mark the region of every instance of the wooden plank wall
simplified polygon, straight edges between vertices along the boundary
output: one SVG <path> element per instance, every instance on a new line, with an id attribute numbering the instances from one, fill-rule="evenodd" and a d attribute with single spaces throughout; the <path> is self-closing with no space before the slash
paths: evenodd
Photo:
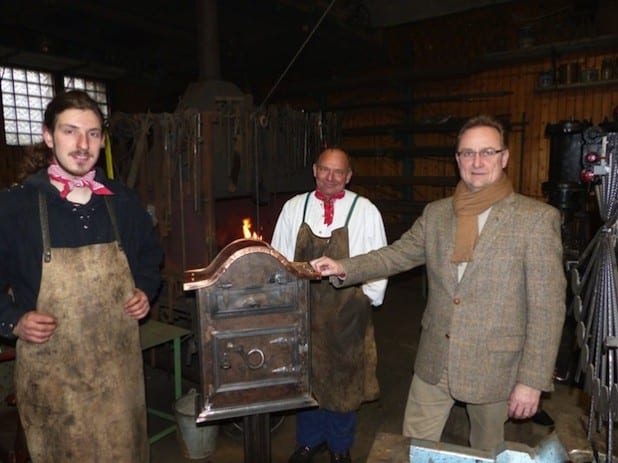
<path id="1" fill-rule="evenodd" d="M 0 143 L 0 188 L 8 187 L 9 186 L 16 182 L 18 166 L 24 152 L 23 148 L 18 146 L 8 146 L 3 143 Z"/>
<path id="2" fill-rule="evenodd" d="M 552 60 L 548 59 L 515 65 L 507 65 L 457 78 L 414 82 L 412 100 L 434 97 L 474 94 L 499 95 L 453 101 L 439 101 L 413 105 L 406 109 L 386 108 L 382 107 L 371 110 L 345 111 L 343 128 L 366 127 L 388 124 L 413 124 L 444 121 L 454 118 L 465 118 L 478 114 L 485 113 L 508 118 L 513 125 L 509 137 L 510 159 L 508 172 L 518 192 L 543 200 L 542 183 L 548 181 L 550 141 L 545 132 L 547 125 L 570 120 L 589 121 L 594 125 L 612 119 L 614 109 L 618 106 L 618 80 L 597 82 L 593 84 L 576 84 L 569 88 L 539 90 L 539 75 L 552 69 Z M 449 176 L 456 174 L 454 158 L 429 156 L 408 158 L 380 157 L 380 152 L 392 147 L 429 146 L 438 145 L 454 147 L 454 134 L 435 133 L 414 134 L 404 141 L 388 135 L 347 136 L 341 142 L 350 151 L 372 149 L 377 154 L 372 157 L 363 156 L 354 159 L 355 175 L 370 176 L 392 175 Z M 382 184 L 378 180 L 374 186 L 355 185 L 355 189 L 375 200 L 383 199 L 406 198 L 406 194 L 402 189 Z M 414 185 L 412 196 L 406 199 L 433 200 L 452 193 L 452 187 Z M 561 57 L 561 62 L 579 62 L 584 67 L 600 69 L 603 59 L 616 55 L 587 53 Z M 387 101 L 403 97 L 388 90 L 379 89 L 374 92 L 362 91 L 364 101 Z M 342 92 L 331 100 L 334 106 L 354 99 L 354 93 Z"/>
<path id="3" fill-rule="evenodd" d="M 586 86 L 537 92 L 540 73 L 552 70 L 567 62 L 577 62 L 583 67 L 600 69 L 604 57 L 617 58 L 615 24 L 611 19 L 616 17 L 618 6 L 617 2 L 582 3 L 578 6 L 558 0 L 539 3 L 533 0 L 523 0 L 516 2 L 506 2 L 488 7 L 385 29 L 381 34 L 394 66 L 393 70 L 383 69 L 382 85 L 375 85 L 376 79 L 364 88 L 345 89 L 328 95 L 329 104 L 396 100 L 417 102 L 404 109 L 381 107 L 363 111 L 345 111 L 344 127 L 367 127 L 379 121 L 384 124 L 415 124 L 468 117 L 481 113 L 505 116 L 514 124 L 509 141 L 511 157 L 508 173 L 518 192 L 543 200 L 542 184 L 548 180 L 550 141 L 545 135 L 546 125 L 568 120 L 587 120 L 595 124 L 612 117 L 613 110 L 618 104 L 618 81 L 596 86 Z M 369 159 L 365 154 L 355 158 L 356 175 L 366 176 L 363 184 L 352 184 L 351 188 L 366 194 L 377 203 L 383 202 L 382 210 L 388 222 L 392 211 L 418 208 L 418 202 L 440 198 L 452 194 L 453 186 L 431 186 L 421 182 L 404 186 L 389 185 L 387 180 L 367 184 L 367 177 L 401 175 L 413 177 L 431 176 L 444 179 L 456 175 L 453 154 L 442 156 L 416 155 L 379 157 L 379 153 L 395 146 L 411 149 L 428 146 L 454 146 L 454 130 L 391 136 L 345 136 L 341 144 L 352 150 L 375 150 L 376 156 Z M 412 213 L 398 213 L 391 220 L 396 226 L 413 220 Z M 484 98 L 452 98 L 467 94 L 503 95 Z M 436 97 L 432 103 L 419 103 L 430 97 Z"/>

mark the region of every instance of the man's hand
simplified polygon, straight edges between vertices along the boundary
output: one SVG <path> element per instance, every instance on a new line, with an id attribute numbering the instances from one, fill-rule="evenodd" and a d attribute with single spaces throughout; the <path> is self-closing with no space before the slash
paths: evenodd
<path id="1" fill-rule="evenodd" d="M 317 259 L 310 261 L 310 265 L 312 266 L 314 270 L 318 272 L 323 276 L 339 275 L 343 275 L 345 272 L 344 268 L 336 261 L 328 257 L 323 256 Z"/>
<path id="2" fill-rule="evenodd" d="M 124 309 L 127 314 L 133 319 L 138 320 L 144 318 L 148 313 L 150 309 L 150 306 L 148 298 L 144 292 L 136 288 L 134 294 L 125 304 Z"/>
<path id="3" fill-rule="evenodd" d="M 526 419 L 532 417 L 537 412 L 539 404 L 541 392 L 538 390 L 523 384 L 516 384 L 511 393 L 508 402 L 508 411 L 509 417 L 516 419 Z"/>
<path id="4" fill-rule="evenodd" d="M 22 316 L 12 332 L 20 339 L 28 342 L 40 344 L 48 341 L 55 331 L 57 326 L 57 320 L 55 317 L 35 311 L 29 311 Z"/>

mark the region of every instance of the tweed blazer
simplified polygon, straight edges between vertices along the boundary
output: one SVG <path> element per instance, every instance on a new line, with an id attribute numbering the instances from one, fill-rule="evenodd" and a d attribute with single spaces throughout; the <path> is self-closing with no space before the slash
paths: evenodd
<path id="1" fill-rule="evenodd" d="M 336 277 L 330 277 L 335 286 L 351 285 L 370 279 L 392 275 L 425 263 L 428 282 L 428 298 L 422 320 L 421 338 L 415 362 L 415 374 L 428 383 L 437 384 L 443 372 L 447 368 L 451 394 L 455 399 L 469 403 L 485 403 L 506 400 L 515 384 L 521 383 L 540 390 L 551 390 L 553 373 L 565 315 L 566 280 L 563 268 L 559 210 L 542 202 L 513 193 L 493 206 L 476 244 L 473 257 L 458 283 L 457 265 L 451 263 L 456 223 L 451 197 L 428 204 L 422 215 L 400 239 L 389 246 L 341 262 L 347 275 L 343 282 Z"/>

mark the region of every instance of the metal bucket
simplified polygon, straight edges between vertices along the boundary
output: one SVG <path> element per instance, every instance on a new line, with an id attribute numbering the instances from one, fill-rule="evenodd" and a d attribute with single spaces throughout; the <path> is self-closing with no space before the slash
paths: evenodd
<path id="1" fill-rule="evenodd" d="M 191 459 L 202 459 L 208 457 L 215 451 L 217 438 L 219 429 L 219 425 L 205 424 L 196 425 L 196 400 L 198 396 L 195 390 L 191 390 L 188 394 L 178 399 L 174 405 L 174 412 L 177 424 L 176 434 L 177 440 L 185 457 Z"/>

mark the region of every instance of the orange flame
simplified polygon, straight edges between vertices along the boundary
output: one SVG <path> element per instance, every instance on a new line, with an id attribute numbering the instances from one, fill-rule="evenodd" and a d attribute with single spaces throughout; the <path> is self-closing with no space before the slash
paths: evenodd
<path id="1" fill-rule="evenodd" d="M 252 223 L 250 218 L 245 218 L 241 221 L 243 222 L 242 228 L 243 232 L 243 237 L 247 239 L 252 239 L 261 240 L 262 236 L 257 234 L 256 232 L 251 232 Z"/>

